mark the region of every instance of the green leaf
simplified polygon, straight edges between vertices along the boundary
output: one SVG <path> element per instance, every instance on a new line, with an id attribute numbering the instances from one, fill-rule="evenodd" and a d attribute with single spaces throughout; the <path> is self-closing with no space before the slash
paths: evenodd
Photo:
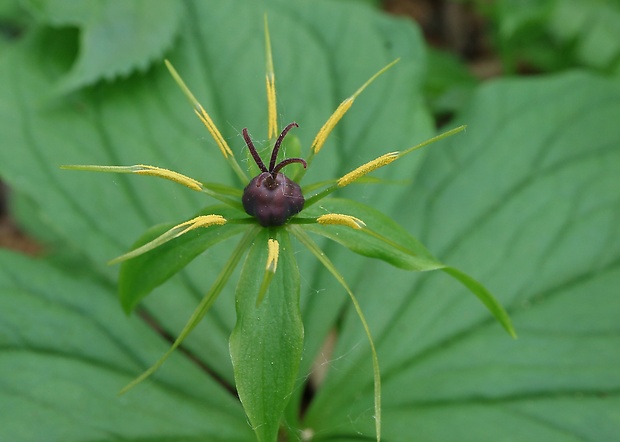
<path id="1" fill-rule="evenodd" d="M 280 243 L 280 254 L 275 274 L 260 304 L 256 303 L 267 262 L 269 231 L 263 228 L 256 237 L 244 264 L 236 292 L 237 322 L 230 338 L 230 348 L 238 394 L 259 441 L 276 441 L 285 407 L 290 398 L 296 381 L 303 348 L 303 326 L 299 303 L 299 273 L 294 253 L 287 232 L 279 229 L 277 237 Z"/>
<path id="2" fill-rule="evenodd" d="M 156 60 L 160 60 L 164 52 L 170 49 L 182 23 L 183 11 L 179 2 L 159 2 L 155 8 L 150 0 L 136 0 L 129 2 L 118 2 L 111 0 L 99 0 L 95 2 L 74 2 L 70 0 L 39 0 L 26 3 L 39 20 L 57 27 L 72 26 L 80 30 L 80 41 L 78 55 L 70 70 L 60 81 L 58 86 L 64 93 L 90 85 L 102 80 L 112 81 L 117 77 L 125 77 L 136 71 L 145 72 Z"/>
<path id="3" fill-rule="evenodd" d="M 302 213 L 306 215 L 313 215 L 318 216 L 328 213 L 351 215 L 363 221 L 367 227 L 359 230 L 344 226 L 311 224 L 304 225 L 304 229 L 326 237 L 341 244 L 356 253 L 369 257 L 383 260 L 393 265 L 407 270 L 424 271 L 439 269 L 445 267 L 441 262 L 437 261 L 423 245 L 403 228 L 389 217 L 366 205 L 348 199 L 328 198 L 320 202 L 320 207 L 313 207 Z"/>
<path id="4" fill-rule="evenodd" d="M 165 350 L 168 344 L 141 320 L 128 318 L 122 314 L 112 286 L 97 281 L 95 277 L 77 279 L 69 272 L 54 267 L 42 260 L 32 260 L 0 249 L 0 409 L 0 440 L 23 441 L 61 440 L 67 441 L 102 440 L 113 438 L 117 440 L 175 440 L 249 441 L 253 438 L 242 409 L 237 402 L 219 382 L 211 378 L 197 365 L 180 354 L 172 355 L 165 367 L 149 382 L 121 398 L 116 395 L 118 389 Z"/>
<path id="5" fill-rule="evenodd" d="M 227 224 L 220 226 L 214 226 L 193 230 L 160 246 L 149 252 L 123 262 L 120 269 L 118 287 L 121 304 L 124 310 L 128 313 L 132 311 L 144 297 L 181 270 L 199 255 L 214 245 L 240 233 L 249 227 L 247 225 L 237 224 Z M 176 224 L 163 224 L 150 229 L 141 236 L 131 248 L 134 249 L 153 240 L 174 226 Z M 238 216 L 239 212 L 224 206 L 209 206 L 196 215 L 220 214 L 228 219 Z"/>

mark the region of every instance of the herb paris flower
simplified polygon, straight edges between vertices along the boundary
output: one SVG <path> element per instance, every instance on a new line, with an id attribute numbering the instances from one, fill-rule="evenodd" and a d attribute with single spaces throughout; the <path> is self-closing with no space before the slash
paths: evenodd
<path id="1" fill-rule="evenodd" d="M 214 198 L 225 205 L 210 207 L 203 213 L 187 221 L 147 234 L 136 248 L 110 262 L 122 262 L 121 273 L 128 275 L 123 283 L 135 288 L 121 293 L 121 304 L 130 312 L 151 290 L 185 265 L 185 261 L 168 270 L 166 275 L 150 286 L 143 285 L 133 263 L 145 256 L 156 256 L 162 245 L 180 246 L 184 240 L 200 238 L 206 244 L 201 251 L 232 236 L 244 233 L 223 269 L 169 350 L 150 368 L 123 390 L 127 390 L 151 375 L 181 343 L 208 311 L 244 255 L 248 255 L 242 270 L 237 290 L 237 324 L 231 336 L 230 348 L 238 394 L 258 439 L 275 440 L 285 407 L 295 386 L 303 347 L 303 330 L 299 306 L 299 275 L 289 236 L 293 236 L 313 254 L 336 279 L 351 298 L 370 344 L 374 377 L 374 411 L 376 439 L 381 439 L 381 388 L 378 358 L 368 324 L 355 296 L 340 273 L 307 232 L 333 239 L 359 254 L 381 259 L 406 270 L 421 271 L 441 269 L 458 280 L 477 296 L 512 336 L 514 332 L 507 313 L 484 287 L 467 275 L 436 260 L 421 244 L 402 229 L 389 223 L 368 221 L 382 217 L 373 208 L 345 200 L 324 199 L 332 193 L 359 180 L 368 174 L 422 147 L 462 131 L 464 127 L 458 127 L 405 150 L 387 153 L 356 168 L 339 178 L 319 187 L 317 192 L 306 199 L 298 182 L 303 176 L 303 170 L 290 178 L 281 171 L 287 166 L 298 162 L 306 169 L 322 148 L 331 132 L 364 89 L 399 60 L 392 62 L 376 73 L 353 94 L 342 102 L 318 132 L 306 158 L 289 158 L 276 162 L 286 134 L 298 123 L 290 123 L 277 135 L 275 80 L 269 35 L 266 24 L 268 137 L 275 141 L 268 166 L 261 159 L 246 128 L 241 131 L 246 145 L 260 172 L 255 178 L 249 178 L 211 118 L 167 60 L 166 64 L 172 76 L 194 107 L 194 111 L 209 131 L 223 156 L 244 187 L 242 192 L 223 185 L 207 184 L 168 169 L 145 165 L 121 166 L 63 166 L 67 169 L 149 175 L 173 181 Z M 254 373 L 260 371 L 265 380 L 258 398 L 255 389 Z M 322 199 L 333 210 L 319 215 L 312 207 Z M 270 318 L 281 327 L 279 334 L 268 328 Z M 261 405 L 268 394 L 272 404 L 267 411 Z M 230 195 L 241 195 L 241 202 Z"/>

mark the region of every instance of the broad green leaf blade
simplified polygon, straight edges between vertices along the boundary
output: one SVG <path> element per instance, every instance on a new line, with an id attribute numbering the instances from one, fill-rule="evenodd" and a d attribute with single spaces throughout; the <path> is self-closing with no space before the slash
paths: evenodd
<path id="1" fill-rule="evenodd" d="M 173 355 L 154 379 L 122 398 L 117 397 L 118 389 L 165 350 L 168 344 L 140 320 L 125 317 L 120 311 L 113 286 L 83 277 L 78 279 L 42 260 L 32 260 L 16 254 L 0 251 L 0 419 L 0 440 L 27 442 L 59 440 L 70 442 L 80 442 L 86 440 L 109 440 L 111 436 L 117 440 L 211 440 L 223 442 L 231 440 L 242 442 L 252 440 L 252 433 L 245 423 L 246 418 L 236 399 L 218 382 L 213 380 L 196 364 L 179 354 Z"/>
<path id="2" fill-rule="evenodd" d="M 142 299 L 175 274 L 179 272 L 197 256 L 216 244 L 240 233 L 249 227 L 247 225 L 237 224 L 226 224 L 222 226 L 215 226 L 194 230 L 166 243 L 151 251 L 121 263 L 119 278 L 119 296 L 124 310 L 128 313 L 132 311 Z M 134 249 L 156 238 L 171 228 L 175 224 L 165 224 L 151 228 L 140 237 L 132 247 Z M 209 206 L 196 215 L 220 214 L 228 219 L 239 216 L 239 212 L 224 206 Z"/>
<path id="3" fill-rule="evenodd" d="M 61 80 L 59 86 L 65 93 L 104 80 L 110 81 L 118 77 L 126 77 L 135 71 L 145 71 L 169 49 L 178 33 L 183 13 L 181 5 L 175 2 L 164 2 L 153 8 L 150 0 L 135 0 L 131 2 L 118 2 L 107 0 L 102 0 L 96 3 L 82 2 L 77 3 L 70 0 L 45 0 L 38 2 L 26 2 L 38 20 L 55 27 L 75 26 L 80 32 L 79 54 L 70 71 Z"/>
<path id="4" fill-rule="evenodd" d="M 238 394 L 259 441 L 276 441 L 282 420 L 284 409 L 289 400 L 296 381 L 303 347 L 303 326 L 299 304 L 299 272 L 287 231 L 279 230 L 277 237 L 280 243 L 280 253 L 276 272 L 262 301 L 257 306 L 257 300 L 267 261 L 267 241 L 270 233 L 264 228 L 256 237 L 242 270 L 236 294 L 237 322 L 230 339 L 230 348 Z"/>
<path id="5" fill-rule="evenodd" d="M 384 439 L 403 440 L 403 430 L 415 428 L 423 440 L 454 440 L 470 434 L 473 441 L 486 437 L 516 440 L 612 440 L 620 429 L 617 419 L 620 353 L 620 300 L 616 294 L 620 278 L 619 194 L 620 136 L 613 123 L 620 117 L 620 86 L 590 74 L 575 73 L 549 78 L 498 81 L 482 87 L 462 118 L 468 125 L 466 136 L 430 152 L 410 197 L 396 204 L 391 213 L 443 259 L 474 275 L 494 292 L 506 307 L 520 336 L 516 341 L 506 337 L 463 287 L 439 274 L 410 275 L 372 262 L 358 279 L 348 279 L 359 300 L 374 333 L 382 368 Z M 371 437 L 372 427 L 356 425 L 369 413 L 361 401 L 372 398 L 372 378 L 368 371 L 360 375 L 360 367 L 370 359 L 352 307 L 344 320 L 335 351 L 329 357 L 330 371 L 307 415 L 305 423 L 341 435 L 344 418 L 359 418 L 349 426 Z"/>
<path id="6" fill-rule="evenodd" d="M 356 253 L 369 257 L 383 260 L 393 265 L 407 270 L 420 271 L 436 270 L 445 267 L 441 262 L 437 261 L 423 245 L 403 228 L 386 215 L 366 205 L 346 199 L 329 198 L 321 201 L 320 207 L 314 207 L 302 213 L 306 215 L 313 215 L 318 216 L 328 213 L 344 214 L 353 216 L 360 219 L 366 224 L 367 228 L 358 230 L 342 226 L 313 224 L 303 225 L 305 230 L 324 236 L 341 244 Z"/>

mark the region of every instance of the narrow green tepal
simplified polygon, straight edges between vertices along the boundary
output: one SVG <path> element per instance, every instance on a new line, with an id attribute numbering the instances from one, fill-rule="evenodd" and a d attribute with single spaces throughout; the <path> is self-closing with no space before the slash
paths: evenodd
<path id="1" fill-rule="evenodd" d="M 230 350 L 238 394 L 258 441 L 272 442 L 277 440 L 284 409 L 290 398 L 298 373 L 303 347 L 303 328 L 299 300 L 300 286 L 299 273 L 288 234 L 284 229 L 278 229 L 276 237 L 279 243 L 279 254 L 276 271 L 261 302 L 256 303 L 268 260 L 268 241 L 270 237 L 270 229 L 262 229 L 255 239 L 244 264 L 236 291 L 236 303 L 237 321 L 230 339 Z"/>
<path id="2" fill-rule="evenodd" d="M 122 262 L 120 266 L 118 292 L 120 301 L 124 311 L 128 314 L 132 312 L 143 298 L 150 294 L 157 287 L 179 272 L 195 258 L 206 250 L 220 242 L 242 233 L 248 227 L 241 224 L 231 223 L 215 227 L 196 229 L 162 244 L 157 247 L 155 251 L 148 252 Z M 154 240 L 174 226 L 174 222 L 155 226 L 144 233 L 133 245 L 134 250 Z M 217 213 L 231 220 L 239 217 L 239 212 L 229 207 L 221 205 L 207 207 L 196 214 L 196 216 Z"/>
<path id="3" fill-rule="evenodd" d="M 488 309 L 502 326 L 512 337 L 516 339 L 517 335 L 510 318 L 507 312 L 492 294 L 480 283 L 470 276 L 459 270 L 453 267 L 445 267 L 442 270 L 460 282 L 476 296 Z"/>

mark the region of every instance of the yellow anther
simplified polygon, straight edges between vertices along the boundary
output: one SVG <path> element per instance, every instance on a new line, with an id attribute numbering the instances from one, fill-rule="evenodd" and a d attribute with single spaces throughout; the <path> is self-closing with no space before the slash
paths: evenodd
<path id="1" fill-rule="evenodd" d="M 268 239 L 268 254 L 267 259 L 266 270 L 275 274 L 277 266 L 279 253 L 279 244 L 277 240 L 273 239 Z"/>
<path id="2" fill-rule="evenodd" d="M 193 106 L 196 113 L 208 130 L 216 142 L 225 158 L 233 155 L 231 150 L 208 114 L 200 104 L 172 65 L 167 59 L 165 62 L 166 66 L 177 84 L 181 89 Z"/>
<path id="3" fill-rule="evenodd" d="M 131 166 L 133 172 L 139 175 L 144 175 L 160 177 L 176 182 L 196 191 L 201 191 L 203 187 L 200 182 L 184 175 L 164 168 L 146 165 L 138 165 L 134 166 Z"/>
<path id="4" fill-rule="evenodd" d="M 267 18 L 265 13 L 264 20 L 265 35 L 266 57 L 266 84 L 268 108 L 268 138 L 273 139 L 277 137 L 277 107 L 276 100 L 275 77 L 272 54 L 271 44 Z"/>
<path id="5" fill-rule="evenodd" d="M 354 101 L 354 97 L 349 97 L 342 102 L 335 111 L 329 118 L 317 134 L 311 146 L 311 150 L 315 154 L 319 152 L 323 146 L 327 138 L 336 125 L 352 105 Z"/>
<path id="6" fill-rule="evenodd" d="M 343 101 L 319 131 L 311 146 L 311 151 L 315 154 L 319 152 L 323 146 L 327 138 L 336 125 L 352 105 L 356 97 L 378 77 L 399 61 L 398 58 L 384 67 L 376 73 L 361 86 L 354 94 Z"/>
<path id="7" fill-rule="evenodd" d="M 267 91 L 268 111 L 268 139 L 274 139 L 277 135 L 277 119 L 276 114 L 277 110 L 276 103 L 275 76 L 273 73 L 269 74 L 269 72 L 266 76 L 266 87 Z"/>
<path id="8" fill-rule="evenodd" d="M 341 214 L 326 214 L 317 218 L 317 223 L 325 225 L 340 225 L 349 227 L 358 230 L 363 228 L 367 225 L 363 221 L 355 217 L 349 215 Z"/>
<path id="9" fill-rule="evenodd" d="M 187 226 L 188 227 L 177 233 L 175 237 L 179 236 L 187 232 L 196 228 L 204 227 L 208 227 L 214 225 L 221 225 L 226 224 L 227 220 L 220 215 L 210 214 L 212 215 L 205 215 L 199 216 L 193 219 L 180 224 L 172 228 L 171 231 L 182 228 Z"/>
<path id="10" fill-rule="evenodd" d="M 363 165 L 341 177 L 337 182 L 337 187 L 343 187 L 348 185 L 365 175 L 381 167 L 388 165 L 400 156 L 399 152 L 390 152 L 379 157 Z"/>
<path id="11" fill-rule="evenodd" d="M 108 263 L 110 265 L 136 257 L 154 249 L 159 246 L 188 232 L 199 227 L 207 227 L 215 225 L 223 225 L 228 221 L 220 215 L 211 215 L 202 215 L 185 222 L 179 224 L 173 227 L 158 237 L 151 241 L 131 251 L 112 260 Z"/>
<path id="12" fill-rule="evenodd" d="M 220 150 L 225 158 L 234 154 L 213 122 L 211 118 L 202 106 L 198 105 L 198 107 L 194 109 L 195 112 L 206 127 L 216 142 Z"/>
<path id="13" fill-rule="evenodd" d="M 63 169 L 89 171 L 116 173 L 133 173 L 141 175 L 146 175 L 160 177 L 176 182 L 196 191 L 202 191 L 203 187 L 200 182 L 184 175 L 167 169 L 154 166 L 139 164 L 141 165 L 123 166 L 109 166 L 87 165 L 65 165 L 60 167 Z"/>

